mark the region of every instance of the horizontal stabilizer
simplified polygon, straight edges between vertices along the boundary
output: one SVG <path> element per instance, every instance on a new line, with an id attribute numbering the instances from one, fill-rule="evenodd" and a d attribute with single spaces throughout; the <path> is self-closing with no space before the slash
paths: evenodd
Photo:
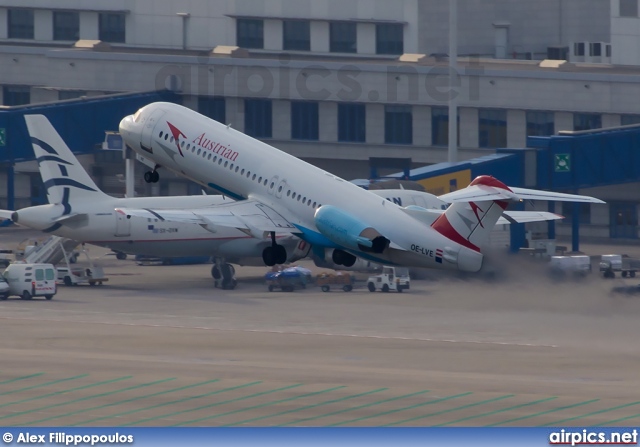
<path id="1" fill-rule="evenodd" d="M 605 202 L 599 199 L 590 196 L 560 193 L 549 191 L 544 191 L 514 187 L 510 189 L 523 200 L 538 200 L 561 201 L 604 204 Z"/>
<path id="2" fill-rule="evenodd" d="M 538 200 L 559 201 L 590 203 L 606 203 L 603 201 L 593 197 L 587 196 L 536 190 L 532 189 L 510 187 L 509 190 L 492 186 L 484 185 L 474 185 L 463 189 L 442 195 L 437 198 L 449 203 L 499 200 L 506 201 Z"/>
<path id="3" fill-rule="evenodd" d="M 548 221 L 564 219 L 564 216 L 550 212 L 534 211 L 505 211 L 502 217 L 498 220 L 497 224 L 523 223 L 534 222 Z"/>
<path id="4" fill-rule="evenodd" d="M 563 219 L 564 217 L 554 213 L 538 211 L 505 211 L 495 224 L 500 225 L 518 223 L 523 223 L 547 221 Z M 410 206 L 402 209 L 408 214 L 426 224 L 430 225 L 441 215 L 446 211 L 442 210 L 421 208 L 416 206 Z"/>

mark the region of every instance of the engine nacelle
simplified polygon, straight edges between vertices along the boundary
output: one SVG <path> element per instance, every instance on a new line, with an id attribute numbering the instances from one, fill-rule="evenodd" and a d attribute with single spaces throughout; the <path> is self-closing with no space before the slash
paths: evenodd
<path id="1" fill-rule="evenodd" d="M 21 224 L 30 228 L 38 230 L 43 230 L 51 226 L 53 222 L 53 220 L 61 216 L 64 210 L 64 206 L 53 204 L 47 204 L 45 205 L 35 206 L 21 209 L 13 213 L 12 220 L 14 223 Z"/>
<path id="2" fill-rule="evenodd" d="M 389 246 L 389 240 L 381 235 L 378 231 L 369 226 L 357 218 L 347 213 L 336 207 L 329 205 L 323 205 L 316 211 L 314 219 L 317 228 L 323 235 L 333 242 L 343 247 L 350 249 L 374 253 L 381 253 Z"/>

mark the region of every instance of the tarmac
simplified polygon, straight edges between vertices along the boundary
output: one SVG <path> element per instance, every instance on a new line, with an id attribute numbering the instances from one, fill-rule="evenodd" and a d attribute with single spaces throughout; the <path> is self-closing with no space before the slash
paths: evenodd
<path id="1" fill-rule="evenodd" d="M 370 293 L 364 288 L 366 275 L 359 275 L 354 292 L 322 292 L 313 286 L 294 292 L 268 292 L 262 278 L 267 268 L 237 268 L 239 288 L 228 291 L 213 288 L 208 265 L 174 266 L 137 266 L 131 259 L 119 262 L 96 247 L 88 248 L 104 267 L 110 280 L 103 286 L 60 287 L 53 301 L 12 299 L 0 303 L 1 344 L 0 349 L 0 425 L 7 426 L 549 426 L 632 426 L 640 423 L 640 350 L 638 346 L 640 297 L 611 294 L 613 285 L 634 284 L 634 279 L 605 280 L 595 273 L 583 279 L 549 280 L 542 263 L 517 255 L 495 260 L 504 274 L 493 281 L 432 273 L 424 280 L 412 280 L 411 290 L 404 293 Z M 1 229 L 1 241 L 20 240 L 23 234 Z M 319 272 L 306 261 L 302 264 Z"/>

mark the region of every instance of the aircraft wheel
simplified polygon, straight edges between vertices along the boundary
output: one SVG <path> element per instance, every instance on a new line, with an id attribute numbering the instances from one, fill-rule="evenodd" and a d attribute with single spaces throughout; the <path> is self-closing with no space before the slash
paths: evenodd
<path id="1" fill-rule="evenodd" d="M 116 254 L 116 259 L 121 260 L 125 260 L 127 259 L 127 255 L 126 253 L 118 252 Z"/>
<path id="2" fill-rule="evenodd" d="M 211 269 L 211 274 L 214 279 L 217 280 L 221 278 L 221 275 L 217 265 L 214 264 Z"/>
<path id="3" fill-rule="evenodd" d="M 156 183 L 158 182 L 160 177 L 159 178 L 159 173 L 156 171 L 152 171 L 151 174 L 151 181 L 152 183 Z"/>
<path id="4" fill-rule="evenodd" d="M 332 254 L 332 261 L 337 265 L 343 265 L 344 259 L 344 252 L 341 250 L 334 250 Z"/>
<path id="5" fill-rule="evenodd" d="M 373 282 L 369 282 L 367 287 L 370 292 L 375 292 L 376 289 L 374 284 Z"/>
<path id="6" fill-rule="evenodd" d="M 4 295 L 0 295 L 0 300 L 4 300 L 3 301 L 8 299 L 8 294 L 2 294 Z"/>
<path id="7" fill-rule="evenodd" d="M 264 248 L 262 255 L 263 261 L 266 266 L 272 266 L 276 265 L 276 257 L 274 256 L 274 252 L 273 248 L 271 246 Z"/>
<path id="8" fill-rule="evenodd" d="M 348 253 L 344 253 L 343 264 L 346 267 L 351 267 L 355 264 L 356 260 L 356 257 Z"/>
<path id="9" fill-rule="evenodd" d="M 152 183 L 153 181 L 153 173 L 152 171 L 148 171 L 146 172 L 145 172 L 143 177 L 145 182 L 148 183 Z"/>
<path id="10" fill-rule="evenodd" d="M 287 253 L 285 247 L 281 245 L 277 245 L 276 244 L 274 254 L 275 252 L 275 263 L 278 264 L 285 264 L 287 259 Z"/>

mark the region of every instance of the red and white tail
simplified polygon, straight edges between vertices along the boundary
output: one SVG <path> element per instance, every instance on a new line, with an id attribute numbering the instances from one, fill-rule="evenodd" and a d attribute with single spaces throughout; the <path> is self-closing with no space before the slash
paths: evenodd
<path id="1" fill-rule="evenodd" d="M 488 240 L 490 233 L 508 205 L 507 200 L 491 200 L 473 201 L 469 200 L 464 202 L 455 202 L 432 224 L 432 228 L 451 240 L 474 251 L 480 251 L 480 246 Z M 511 192 L 510 188 L 495 178 L 490 176 L 482 175 L 473 180 L 469 186 L 488 187 L 500 189 Z"/>

